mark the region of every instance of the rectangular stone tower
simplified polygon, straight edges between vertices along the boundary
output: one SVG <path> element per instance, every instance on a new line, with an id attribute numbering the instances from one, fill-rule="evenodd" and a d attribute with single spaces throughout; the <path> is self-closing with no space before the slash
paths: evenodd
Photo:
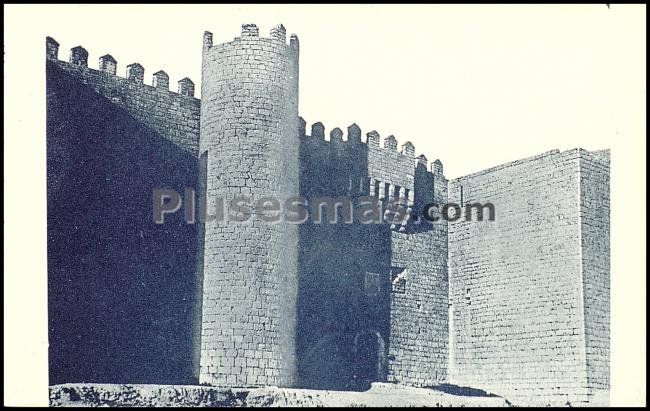
<path id="1" fill-rule="evenodd" d="M 458 384 L 482 388 L 512 399 L 525 398 L 544 404 L 574 404 L 587 400 L 598 391 L 609 389 L 609 151 L 593 152 L 577 149 L 563 152 L 554 151 L 499 166 L 450 181 L 449 200 L 461 205 L 463 212 L 470 203 L 493 203 L 496 221 L 466 221 L 449 222 L 450 327 L 450 382 Z"/>

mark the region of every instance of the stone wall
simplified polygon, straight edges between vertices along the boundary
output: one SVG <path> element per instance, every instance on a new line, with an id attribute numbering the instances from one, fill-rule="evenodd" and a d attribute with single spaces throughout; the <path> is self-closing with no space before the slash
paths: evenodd
<path id="1" fill-rule="evenodd" d="M 169 91 L 162 84 L 156 88 L 143 83 L 140 68 L 128 79 L 115 75 L 116 61 L 104 55 L 100 60 L 101 71 L 87 67 L 88 53 L 80 46 L 71 50 L 70 63 L 58 60 L 58 44 L 47 38 L 47 188 L 49 366 L 51 383 L 91 381 L 100 382 L 196 383 L 198 376 L 198 317 L 200 306 L 200 280 L 196 277 L 195 266 L 198 246 L 195 226 L 184 223 L 181 212 L 166 216 L 165 224 L 154 224 L 152 212 L 152 190 L 164 187 L 183 193 L 184 188 L 196 185 L 199 126 L 199 99 Z"/>
<path id="2" fill-rule="evenodd" d="M 345 225 L 289 227 L 252 222 L 227 225 L 215 222 L 185 227 L 196 235 L 189 258 L 197 260 L 197 265 L 186 266 L 188 273 L 195 268 L 190 311 L 195 318 L 202 312 L 202 331 L 192 319 L 192 344 L 177 349 L 191 353 L 193 368 L 199 359 L 198 346 L 201 339 L 202 382 L 230 385 L 294 384 L 293 361 L 302 361 L 301 385 L 330 380 L 342 387 L 353 387 L 361 372 L 355 358 L 361 339 L 375 333 L 379 337 L 381 371 L 370 379 L 391 380 L 420 385 L 444 380 L 446 321 L 426 322 L 427 315 L 444 311 L 446 294 L 446 226 Z M 434 198 L 434 178 L 423 155 L 415 159 L 415 148 L 407 141 L 399 150 L 396 138 L 388 135 L 381 148 L 379 134 L 371 130 L 362 143 L 360 129 L 355 124 L 347 128 L 347 137 L 339 128 L 332 129 L 329 140 L 324 139 L 324 127 L 319 122 L 312 127 L 312 136 L 307 136 L 297 116 L 298 42 L 294 35 L 286 45 L 284 27 L 273 28 L 270 38 L 260 38 L 255 25 L 244 25 L 241 36 L 231 42 L 213 46 L 211 33 L 204 33 L 203 105 L 194 96 L 193 82 L 186 78 L 179 82 L 179 94 L 169 91 L 169 76 L 163 71 L 154 72 L 151 86 L 144 83 L 144 68 L 135 62 L 126 67 L 126 78 L 117 76 L 117 62 L 109 54 L 99 58 L 99 71 L 87 67 L 88 53 L 79 46 L 71 51 L 70 63 L 57 61 L 58 44 L 48 37 L 48 61 L 73 81 L 101 97 L 107 106 L 116 107 L 192 160 L 192 170 L 185 185 L 207 194 L 209 206 L 218 195 L 224 195 L 225 205 L 236 193 L 258 198 L 267 195 L 283 197 L 300 193 L 306 196 L 374 196 L 385 202 L 402 196 L 407 204 L 423 206 Z M 308 335 L 322 332 L 325 322 L 339 321 L 341 326 L 329 333 L 329 349 L 342 353 L 327 360 L 329 366 L 306 365 L 313 359 L 305 357 L 314 343 L 323 344 L 323 336 L 313 338 Z M 392 276 L 408 268 L 410 277 L 406 294 L 392 293 Z M 368 298 L 365 291 L 367 275 L 378 275 L 379 295 Z M 50 163 L 57 164 L 70 152 L 62 144 L 54 144 Z M 160 167 L 183 175 L 175 162 L 163 157 Z M 59 181 L 54 167 L 50 176 L 51 195 L 55 197 Z M 439 197 L 447 185 L 442 174 L 435 184 Z M 433 362 L 417 364 L 416 357 L 430 354 Z M 120 150 L 138 152 L 127 142 L 121 142 Z M 312 290 L 297 301 L 296 288 Z M 88 106 L 101 116 L 109 108 Z M 303 350 L 301 355 L 293 349 L 296 337 Z M 181 212 L 166 217 L 180 223 Z M 111 127 L 120 127 L 126 120 L 113 120 Z M 60 98 L 71 99 L 72 95 L 61 92 Z M 317 317 L 310 316 L 311 308 L 319 312 Z M 155 160 L 156 147 L 148 149 Z M 337 284 L 328 295 L 327 285 Z M 199 142 L 199 117 L 203 119 Z M 186 187 L 173 186 L 181 194 Z M 303 340 L 293 334 L 297 328 Z M 136 168 L 141 161 L 131 161 Z"/>
<path id="3" fill-rule="evenodd" d="M 440 220 L 433 223 L 423 220 L 422 211 L 426 205 L 432 202 L 439 205 L 445 204 L 447 200 L 447 181 L 441 171 L 427 172 L 424 164 L 419 164 L 415 172 L 414 197 L 414 212 L 419 214 L 416 221 L 409 224 L 404 232 L 394 231 L 392 235 L 392 260 L 393 274 L 391 278 L 391 329 L 389 355 L 389 372 L 388 381 L 417 386 L 430 386 L 447 381 L 448 343 L 448 322 L 447 221 Z"/>
<path id="4" fill-rule="evenodd" d="M 144 68 L 137 63 L 128 64 L 125 78 L 117 75 L 117 63 L 109 54 L 99 57 L 99 70 L 88 68 L 88 53 L 81 47 L 74 47 L 70 54 L 69 62 L 58 60 L 58 47 L 52 38 L 48 38 L 48 46 L 52 53 L 48 59 L 48 64 L 53 64 L 115 105 L 123 109 L 130 115 L 184 151 L 194 156 L 198 156 L 200 100 L 194 97 L 194 86 L 192 81 L 186 77 L 178 82 L 178 93 L 169 90 L 168 75 L 160 70 L 152 76 L 152 86 L 144 82 Z"/>
<path id="5" fill-rule="evenodd" d="M 610 321 L 610 271 L 609 198 L 609 151 L 590 152 L 580 149 L 580 174 L 582 250 L 583 287 L 586 344 L 587 384 L 591 394 L 609 389 Z"/>
<path id="6" fill-rule="evenodd" d="M 604 316 L 605 281 L 602 267 L 608 266 L 608 256 L 592 256 L 604 248 L 605 240 L 595 241 L 592 233 L 584 236 L 583 221 L 601 222 L 603 208 L 594 205 L 605 203 L 593 199 L 606 191 L 604 169 L 584 162 L 580 150 L 554 151 L 506 164 L 451 181 L 449 191 L 449 201 L 464 205 L 477 202 L 495 204 L 495 221 L 467 221 L 463 219 L 449 223 L 450 311 L 452 325 L 450 371 L 450 382 L 462 385 L 478 386 L 496 393 L 515 397 L 527 397 L 560 404 L 586 400 L 588 393 L 587 376 L 593 372 L 593 381 L 602 381 L 602 331 L 596 331 Z M 585 270 L 585 259 L 599 269 Z M 584 175 L 585 168 L 598 169 L 591 175 Z M 594 322 L 585 326 L 585 316 Z M 585 203 L 591 211 L 583 212 Z M 585 244 L 593 250 L 586 253 Z"/>
<path id="7" fill-rule="evenodd" d="M 311 219 L 301 227 L 298 319 L 299 369 L 303 380 L 310 387 L 333 389 L 364 389 L 364 379 L 399 382 L 411 385 L 432 385 L 445 380 L 447 364 L 447 228 L 444 222 L 433 225 L 422 221 L 405 224 L 341 224 L 316 224 Z M 389 200 L 399 198 L 416 213 L 432 201 L 445 203 L 447 183 L 441 171 L 429 172 L 426 156 L 415 157 L 415 148 L 407 141 L 398 152 L 395 136 L 388 136 L 380 147 L 380 135 L 375 131 L 367 132 L 365 142 L 361 142 L 361 129 L 355 124 L 348 126 L 346 136 L 339 127 L 331 130 L 329 140 L 325 140 L 325 126 L 319 121 L 311 126 L 311 136 L 301 131 L 301 194 L 311 200 L 324 196 L 348 196 L 357 204 L 365 196 L 373 196 L 385 206 Z M 363 349 L 380 350 L 379 356 L 364 354 Z M 432 169 L 438 170 L 438 161 Z"/>
<path id="8" fill-rule="evenodd" d="M 347 128 L 347 137 L 338 126 L 330 131 L 329 140 L 325 140 L 325 126 L 319 122 L 312 125 L 310 136 L 301 131 L 300 161 L 300 193 L 313 205 L 323 198 L 351 199 L 353 206 L 354 223 L 344 223 L 343 212 L 326 207 L 319 223 L 311 211 L 309 220 L 300 226 L 298 324 L 298 363 L 301 381 L 306 387 L 324 389 L 366 389 L 370 381 L 385 380 L 387 347 L 390 332 L 389 309 L 391 237 L 389 224 L 360 224 L 354 211 L 364 197 L 375 195 L 375 185 L 370 173 L 370 145 L 362 142 L 360 129 L 355 123 Z M 377 147 L 376 158 L 380 157 L 383 150 Z M 328 222 L 335 215 L 339 218 L 336 222 Z"/>

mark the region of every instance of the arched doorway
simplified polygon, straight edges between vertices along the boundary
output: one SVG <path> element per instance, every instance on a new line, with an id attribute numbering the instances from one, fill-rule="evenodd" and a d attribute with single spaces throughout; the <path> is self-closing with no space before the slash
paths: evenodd
<path id="1" fill-rule="evenodd" d="M 380 333 L 374 330 L 365 330 L 356 334 L 354 341 L 355 371 L 355 378 L 360 388 L 365 389 L 369 388 L 371 382 L 376 382 L 385 381 L 385 366 L 386 362 L 385 347 L 384 341 Z"/>

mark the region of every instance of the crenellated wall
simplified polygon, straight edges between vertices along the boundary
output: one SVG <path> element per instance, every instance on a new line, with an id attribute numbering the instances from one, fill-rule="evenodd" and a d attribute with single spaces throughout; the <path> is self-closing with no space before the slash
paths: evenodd
<path id="1" fill-rule="evenodd" d="M 169 76 L 162 70 L 153 74 L 152 85 L 144 84 L 144 68 L 138 63 L 133 63 L 126 66 L 126 77 L 117 76 L 117 63 L 113 57 L 107 54 L 99 57 L 98 69 L 93 69 L 88 66 L 88 53 L 81 45 L 71 49 L 68 62 L 58 60 L 58 45 L 54 39 L 48 36 L 46 45 L 48 52 L 48 63 L 53 64 L 116 105 L 124 109 L 148 127 L 156 131 L 183 150 L 194 156 L 198 156 L 200 100 L 194 97 L 194 83 L 188 78 L 184 78 L 178 82 L 178 92 L 174 92 L 169 89 Z"/>
<path id="2" fill-rule="evenodd" d="M 367 380 L 400 382 L 411 385 L 434 385 L 445 381 L 447 364 L 447 226 L 443 221 L 433 225 L 425 221 L 402 223 L 336 225 L 316 224 L 311 220 L 301 226 L 299 299 L 298 364 L 302 379 L 309 387 L 333 389 L 357 389 L 366 387 Z M 319 122 L 312 124 L 310 136 L 306 134 L 304 120 L 301 124 L 301 195 L 311 200 L 324 196 L 348 196 L 354 199 L 356 205 L 363 196 L 374 196 L 384 207 L 389 200 L 396 200 L 416 211 L 432 201 L 445 203 L 447 183 L 438 160 L 427 170 L 426 156 L 415 157 L 415 147 L 407 141 L 398 152 L 396 137 L 388 136 L 380 147 L 380 135 L 375 131 L 368 132 L 363 143 L 360 129 L 355 123 L 349 126 L 345 135 L 340 128 L 333 128 L 325 141 L 325 126 Z"/>
<path id="3" fill-rule="evenodd" d="M 425 318 L 445 306 L 446 272 L 444 268 L 446 227 L 394 225 L 313 226 L 308 223 L 300 227 L 252 226 L 250 238 L 261 238 L 263 243 L 240 249 L 242 258 L 233 258 L 232 245 L 240 241 L 240 233 L 226 230 L 217 223 L 205 226 L 196 224 L 196 251 L 188 250 L 188 257 L 197 261 L 194 281 L 202 281 L 194 294 L 203 294 L 203 303 L 196 303 L 203 314 L 201 338 L 203 381 L 218 384 L 259 385 L 271 384 L 291 385 L 295 383 L 291 362 L 295 356 L 297 372 L 307 385 L 326 386 L 328 378 L 343 387 L 359 387 L 363 365 L 354 362 L 368 335 L 379 335 L 382 352 L 376 356 L 381 368 L 371 379 L 401 381 L 419 386 L 443 379 L 445 325 L 437 321 L 428 327 Z M 347 196 L 373 195 L 384 203 L 400 197 L 406 205 L 423 205 L 443 194 L 446 181 L 439 168 L 427 169 L 427 159 L 422 155 L 415 159 L 415 149 L 409 141 L 399 147 L 394 135 L 385 138 L 382 147 L 377 131 L 368 132 L 363 142 L 360 128 L 354 124 L 347 128 L 347 135 L 335 127 L 326 141 L 324 125 L 314 123 L 310 137 L 305 133 L 303 120 L 297 117 L 298 39 L 293 35 L 287 45 L 283 26 L 274 27 L 270 38 L 261 38 L 255 25 L 243 25 L 242 35 L 231 42 L 213 46 L 211 32 L 204 33 L 204 103 L 194 97 L 194 84 L 186 78 L 178 82 L 178 94 L 169 90 L 169 75 L 162 70 L 153 73 L 151 85 L 144 84 L 145 70 L 138 62 L 126 66 L 126 77 L 117 76 L 117 61 L 109 54 L 100 57 L 97 70 L 88 67 L 88 52 L 80 46 L 71 50 L 69 62 L 58 61 L 58 45 L 51 37 L 45 42 L 50 69 L 82 85 L 192 158 L 194 170 L 188 186 L 207 189 L 207 193 L 242 193 L 257 197 L 262 195 Z M 309 360 L 302 352 L 291 354 L 294 339 L 306 351 L 313 342 L 305 335 L 322 330 L 323 321 L 351 320 L 330 346 L 347 352 L 340 358 L 327 360 L 339 368 L 306 365 Z M 308 300 L 321 302 L 316 311 L 326 306 L 339 305 L 329 318 L 304 317 L 305 301 L 291 291 L 291 283 L 301 290 L 308 288 L 317 291 Z M 219 273 L 231 273 L 241 280 L 242 293 L 226 293 L 220 284 L 228 278 Z M 380 292 L 369 300 L 365 293 L 367 273 L 379 276 Z M 392 278 L 406 269 L 409 273 L 408 286 L 393 294 Z M 352 291 L 342 305 L 335 297 L 348 285 Z M 249 300 L 251 287 L 256 288 L 262 300 L 252 299 L 248 310 L 243 302 Z M 320 284 L 337 283 L 335 294 L 325 294 Z M 417 356 L 433 355 L 429 366 L 417 365 Z M 50 179 L 52 192 L 62 183 L 53 171 Z M 353 272 L 356 283 L 351 286 L 339 277 Z M 198 362 L 198 338 L 193 339 L 191 351 Z M 290 306 L 296 308 L 297 324 L 291 327 Z M 291 242 L 295 243 L 296 263 L 291 263 Z M 238 282 L 232 278 L 226 288 L 232 291 Z M 348 366 L 348 379 L 340 378 L 341 370 Z M 250 261 L 255 265 L 243 270 L 242 261 Z M 304 339 L 291 337 L 294 327 Z M 275 297 L 278 309 L 267 310 Z M 267 280 L 257 274 L 269 271 Z M 165 160 L 160 166 L 175 168 Z M 235 305 L 226 300 L 239 297 Z M 263 300 L 265 308 L 254 308 Z M 233 339 L 242 346 L 231 347 Z M 229 334 L 233 328 L 242 335 Z M 327 242 L 332 249 L 322 251 Z M 267 241 L 277 235 L 278 242 Z"/>
<path id="4" fill-rule="evenodd" d="M 380 135 L 374 130 L 367 133 L 365 141 L 361 140 L 361 131 L 358 125 L 353 124 L 348 127 L 346 136 L 338 126 L 330 131 L 328 140 L 325 139 L 325 127 L 320 121 L 311 125 L 311 135 L 306 135 L 304 120 L 301 120 L 301 135 L 303 140 L 302 161 L 308 163 L 310 167 L 332 167 L 342 171 L 334 176 L 344 178 L 330 183 L 336 192 L 373 195 L 381 199 L 402 198 L 413 205 L 416 165 L 420 164 L 427 169 L 427 159 L 421 154 L 416 160 L 414 145 L 407 141 L 397 151 L 397 139 L 391 135 L 385 138 L 383 146 L 380 146 Z M 320 176 L 322 181 L 310 181 L 310 185 L 322 185 L 332 177 L 324 173 L 311 173 L 316 177 Z"/>
<path id="5" fill-rule="evenodd" d="M 609 152 L 552 151 L 448 181 L 439 159 L 432 163 L 411 144 L 371 131 L 364 133 L 357 124 L 329 130 L 319 121 L 309 127 L 298 115 L 299 39 L 278 25 L 264 38 L 255 24 L 244 24 L 239 38 L 214 45 L 212 33 L 204 32 L 201 100 L 195 98 L 194 83 L 186 77 L 178 82 L 178 92 L 169 90 L 169 76 L 163 69 L 153 73 L 151 85 L 145 83 L 145 70 L 138 62 L 125 66 L 125 77 L 118 76 L 118 62 L 108 53 L 98 58 L 98 70 L 88 67 L 88 53 L 81 45 L 71 49 L 68 61 L 58 60 L 58 42 L 46 38 L 47 113 L 49 342 L 50 382 L 172 383 L 235 386 L 295 386 L 322 389 L 365 390 L 371 381 L 386 381 L 414 386 L 433 386 L 448 382 L 521 398 L 557 403 L 582 402 L 609 386 Z M 183 211 L 168 215 L 163 226 L 152 223 L 151 190 L 166 187 L 181 193 L 193 187 L 209 205 L 241 196 L 254 200 L 267 196 L 283 199 L 300 195 L 312 203 L 321 198 L 350 198 L 355 208 L 370 197 L 384 208 L 393 200 L 408 207 L 413 217 L 401 222 L 330 224 L 316 221 L 310 211 L 304 224 L 269 224 L 252 220 L 186 224 Z M 493 202 L 497 213 L 495 221 L 424 221 L 421 214 L 426 204 Z"/>
<path id="6" fill-rule="evenodd" d="M 169 90 L 160 71 L 154 77 L 155 87 L 143 83 L 143 68 L 138 65 L 129 65 L 126 78 L 116 76 L 116 60 L 107 54 L 99 58 L 99 70 L 88 67 L 88 52 L 80 46 L 71 49 L 69 62 L 58 60 L 58 44 L 52 38 L 46 38 L 47 108 L 47 187 L 49 366 L 51 384 L 80 381 L 139 383 L 196 383 L 198 376 L 198 346 L 200 303 L 200 282 L 195 269 L 198 246 L 196 226 L 184 223 L 182 212 L 167 216 L 163 225 L 153 223 L 152 191 L 159 188 L 171 188 L 182 194 L 185 188 L 197 186 L 200 100 L 193 97 L 189 80 L 181 81 L 181 94 Z"/>

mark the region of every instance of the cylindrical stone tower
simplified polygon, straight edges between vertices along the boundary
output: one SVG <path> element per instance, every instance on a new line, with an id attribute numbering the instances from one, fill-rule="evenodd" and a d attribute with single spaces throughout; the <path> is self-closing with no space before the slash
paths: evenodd
<path id="1" fill-rule="evenodd" d="M 210 215 L 223 198 L 224 218 L 204 222 L 203 292 L 200 364 L 200 383 L 223 386 L 293 386 L 295 381 L 295 332 L 296 322 L 298 225 L 283 222 L 275 223 L 263 221 L 255 208 L 244 205 L 235 216 L 232 201 L 241 198 L 253 206 L 259 199 L 273 197 L 283 204 L 286 199 L 298 195 L 299 145 L 298 88 L 298 38 L 292 34 L 288 45 L 284 26 L 273 27 L 270 38 L 259 37 L 257 25 L 242 25 L 242 35 L 225 44 L 213 45 L 211 32 L 204 33 L 201 98 L 200 153 L 204 179 L 202 183 Z"/>

